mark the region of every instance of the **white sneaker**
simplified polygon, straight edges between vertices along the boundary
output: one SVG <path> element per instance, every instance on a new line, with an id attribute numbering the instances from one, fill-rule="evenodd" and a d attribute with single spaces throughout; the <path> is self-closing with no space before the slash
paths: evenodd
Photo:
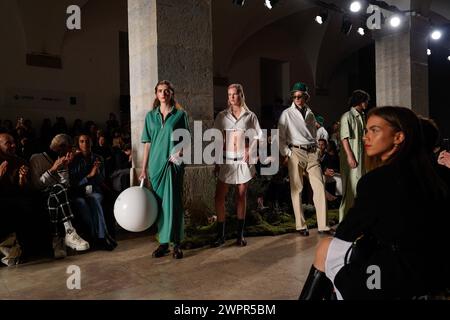
<path id="1" fill-rule="evenodd" d="M 66 257 L 67 256 L 66 247 L 65 243 L 64 238 L 60 237 L 57 237 L 53 238 L 53 246 L 54 258 L 57 259 L 62 259 Z"/>
<path id="2" fill-rule="evenodd" d="M 74 229 L 70 229 L 66 231 L 65 242 L 66 246 L 67 246 L 77 251 L 84 251 L 89 249 L 90 247 L 88 242 L 83 239 L 78 235 Z"/>

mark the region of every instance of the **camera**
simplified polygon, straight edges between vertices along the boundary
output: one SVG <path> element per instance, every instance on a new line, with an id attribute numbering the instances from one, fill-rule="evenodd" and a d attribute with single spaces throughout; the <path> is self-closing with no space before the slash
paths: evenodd
<path id="1" fill-rule="evenodd" d="M 443 149 L 449 152 L 450 152 L 450 142 L 449 138 L 445 138 L 443 139 L 443 143 L 442 145 Z"/>

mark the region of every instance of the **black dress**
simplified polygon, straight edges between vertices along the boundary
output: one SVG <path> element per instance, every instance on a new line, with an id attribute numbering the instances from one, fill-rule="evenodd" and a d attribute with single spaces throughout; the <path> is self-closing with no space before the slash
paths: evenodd
<path id="1" fill-rule="evenodd" d="M 450 270 L 448 261 L 449 235 L 448 229 L 450 212 L 447 199 L 442 197 L 434 199 L 432 195 L 428 196 L 419 190 L 418 185 L 419 178 L 412 175 L 408 167 L 397 167 L 386 165 L 370 172 L 361 178 L 357 187 L 357 196 L 355 203 L 337 229 L 335 237 L 347 241 L 352 242 L 362 235 L 373 239 L 377 249 L 363 261 L 347 264 L 336 275 L 334 283 L 344 299 L 394 299 L 425 295 L 448 284 L 448 274 Z M 373 265 L 379 267 L 381 278 L 381 289 L 368 289 L 367 281 L 374 272 L 367 268 Z"/>

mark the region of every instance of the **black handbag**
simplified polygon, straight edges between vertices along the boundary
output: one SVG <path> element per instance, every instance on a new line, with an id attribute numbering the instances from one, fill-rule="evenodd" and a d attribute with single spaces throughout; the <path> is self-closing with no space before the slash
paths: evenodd
<path id="1" fill-rule="evenodd" d="M 345 255 L 344 261 L 345 265 L 352 263 L 356 263 L 363 264 L 368 261 L 378 248 L 378 241 L 371 236 L 367 235 L 363 235 L 355 240 L 347 251 Z"/>

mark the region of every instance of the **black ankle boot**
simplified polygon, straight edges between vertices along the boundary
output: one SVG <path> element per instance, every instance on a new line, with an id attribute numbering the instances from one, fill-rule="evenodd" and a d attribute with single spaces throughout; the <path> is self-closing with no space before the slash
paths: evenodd
<path id="1" fill-rule="evenodd" d="M 217 221 L 217 236 L 215 240 L 211 243 L 211 247 L 218 247 L 224 244 L 225 242 L 225 222 L 221 222 Z"/>
<path id="2" fill-rule="evenodd" d="M 175 244 L 173 250 L 173 258 L 176 259 L 182 259 L 183 257 L 183 253 L 179 244 Z"/>
<path id="3" fill-rule="evenodd" d="M 325 273 L 317 269 L 312 265 L 309 273 L 304 285 L 301 293 L 298 300 L 321 300 L 331 297 L 333 289 L 333 285 L 331 281 L 326 277 Z"/>
<path id="4" fill-rule="evenodd" d="M 163 257 L 169 253 L 169 245 L 167 244 L 160 244 L 156 250 L 152 253 L 152 257 L 157 258 Z"/>
<path id="5" fill-rule="evenodd" d="M 236 244 L 236 245 L 241 246 L 245 246 L 247 245 L 247 241 L 244 238 L 244 231 L 245 219 L 238 219 L 237 239 Z"/>

